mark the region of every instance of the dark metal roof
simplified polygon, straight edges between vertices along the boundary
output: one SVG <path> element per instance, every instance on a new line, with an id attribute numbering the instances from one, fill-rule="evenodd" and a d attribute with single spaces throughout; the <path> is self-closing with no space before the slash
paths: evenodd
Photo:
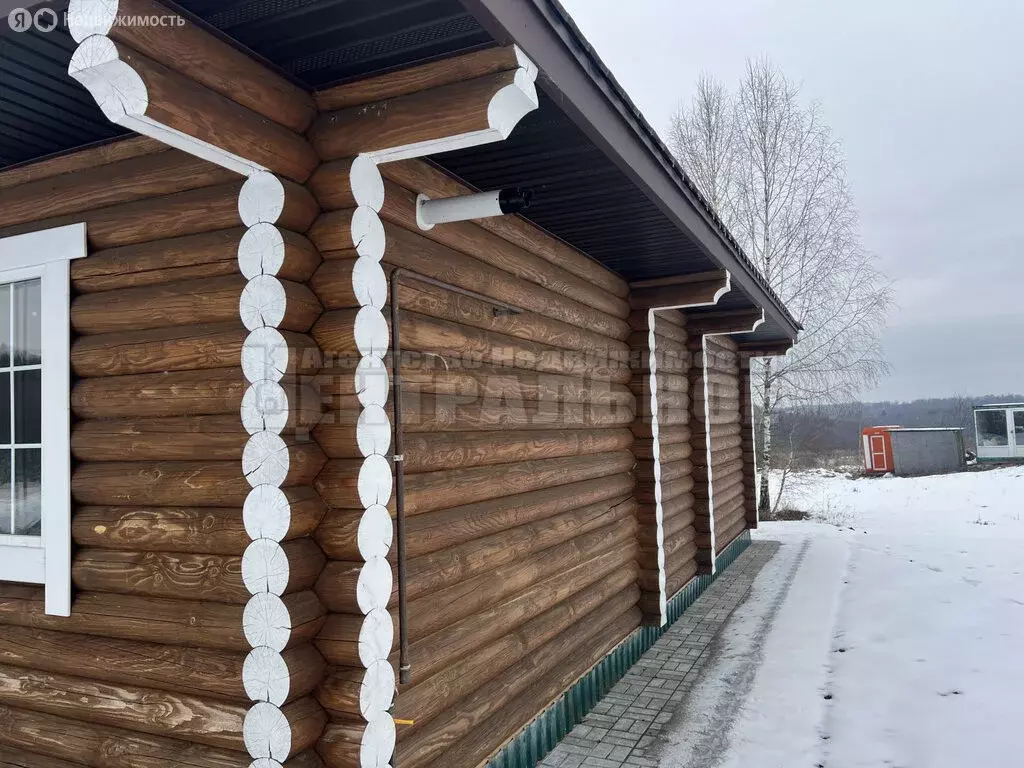
<path id="1" fill-rule="evenodd" d="M 48 32 L 37 31 L 14 32 L 3 17 L 0 21 L 0 168 L 124 134 L 124 130 L 108 121 L 89 94 L 67 74 L 67 67 L 76 44 L 64 27 Z"/>
<path id="2" fill-rule="evenodd" d="M 454 55 L 493 44 L 493 40 L 458 0 L 255 0 L 176 0 L 178 5 L 311 88 L 321 88 L 338 82 Z"/>
<path id="3" fill-rule="evenodd" d="M 584 63 L 586 78 L 608 93 L 603 98 L 632 122 L 614 138 L 603 134 L 542 70 L 540 108 L 526 117 L 507 141 L 434 157 L 434 162 L 479 189 L 516 184 L 533 187 L 536 197 L 526 217 L 632 281 L 725 267 L 734 272 L 733 291 L 721 300 L 722 309 L 770 305 L 771 319 L 750 339 L 778 339 L 792 334 L 793 321 L 660 141 L 557 3 L 544 0 L 179 0 L 164 0 L 240 49 L 247 51 L 309 90 L 450 56 L 554 29 Z M 48 32 L 15 33 L 4 26 L 0 36 L 0 168 L 117 136 L 124 131 L 108 123 L 87 92 L 65 72 L 76 45 L 64 28 Z M 521 25 L 503 38 L 484 27 L 490 11 L 525 13 L 535 6 L 547 14 L 533 26 Z M 623 158 L 621 147 L 627 143 L 637 162 L 654 157 L 671 171 L 673 182 L 657 192 Z"/>

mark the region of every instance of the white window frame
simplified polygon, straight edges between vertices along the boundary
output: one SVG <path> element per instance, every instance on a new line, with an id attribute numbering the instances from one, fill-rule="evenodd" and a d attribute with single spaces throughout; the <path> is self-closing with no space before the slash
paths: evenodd
<path id="1" fill-rule="evenodd" d="M 79 223 L 0 239 L 0 284 L 40 279 L 42 360 L 41 385 L 41 476 L 42 494 L 41 533 L 38 537 L 0 534 L 0 580 L 42 584 L 45 588 L 45 613 L 69 617 L 71 600 L 70 393 L 70 260 L 87 256 L 86 224 Z"/>

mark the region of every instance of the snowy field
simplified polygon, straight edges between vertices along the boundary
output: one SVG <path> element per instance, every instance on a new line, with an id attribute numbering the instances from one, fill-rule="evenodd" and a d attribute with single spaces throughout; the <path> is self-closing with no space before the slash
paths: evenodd
<path id="1" fill-rule="evenodd" d="M 786 506 L 812 514 L 811 521 L 764 523 L 754 538 L 781 540 L 781 551 L 762 571 L 750 596 L 725 629 L 706 677 L 699 683 L 664 747 L 661 768 L 726 766 L 732 768 L 952 768 L 1024 765 L 1020 743 L 1024 722 L 1024 467 L 919 478 L 851 478 L 828 472 L 808 472 L 789 479 Z"/>

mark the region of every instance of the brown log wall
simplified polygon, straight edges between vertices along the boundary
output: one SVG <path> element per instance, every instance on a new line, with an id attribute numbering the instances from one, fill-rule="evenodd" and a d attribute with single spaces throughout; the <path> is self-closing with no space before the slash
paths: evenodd
<path id="1" fill-rule="evenodd" d="M 637 506 L 641 600 L 640 605 L 647 623 L 660 624 L 661 572 L 663 568 L 665 596 L 668 600 L 684 586 L 697 571 L 694 556 L 692 451 L 690 439 L 690 391 L 687 376 L 691 356 L 686 344 L 685 317 L 677 310 L 661 310 L 654 314 L 654 365 L 657 390 L 657 420 L 652 412 L 650 389 L 651 385 L 650 320 L 646 311 L 633 312 L 630 318 L 633 379 L 631 386 L 637 397 L 637 418 L 632 428 L 635 436 L 634 451 L 637 458 Z M 658 448 L 661 508 L 660 531 L 656 495 L 654 445 L 656 440 Z M 659 563 L 659 539 L 663 563 Z M 658 426 L 655 439 L 653 426 L 655 420 Z"/>
<path id="2" fill-rule="evenodd" d="M 699 568 L 710 569 L 715 556 L 744 530 L 746 523 L 742 441 L 744 418 L 741 412 L 740 379 L 740 357 L 735 342 L 725 335 L 703 336 L 703 345 L 694 339 L 689 343 L 694 356 L 689 378 L 694 391 L 692 443 L 693 447 L 696 547 Z"/>
<path id="3" fill-rule="evenodd" d="M 751 383 L 751 356 L 741 354 L 739 383 L 741 411 L 741 443 L 743 466 L 744 510 L 747 529 L 754 529 L 758 527 L 756 472 L 756 450 L 753 426 L 753 405 Z"/>
<path id="4" fill-rule="evenodd" d="M 74 221 L 86 221 L 90 256 L 72 263 L 72 387 L 73 605 L 68 619 L 44 615 L 41 587 L 0 584 L 0 755 L 13 764 L 49 766 L 187 766 L 191 768 L 243 768 L 251 763 L 242 739 L 242 721 L 251 703 L 242 685 L 242 667 L 249 645 L 242 628 L 242 612 L 249 593 L 242 582 L 241 557 L 249 541 L 240 511 L 249 489 L 240 461 L 247 436 L 238 419 L 244 384 L 238 362 L 245 331 L 237 314 L 242 281 L 235 252 L 243 229 L 237 210 L 240 176 L 145 139 L 131 139 L 0 176 L 0 237 Z M 295 518 L 284 545 L 299 568 L 291 576 L 284 598 L 295 624 L 286 657 L 293 676 L 286 710 L 306 726 L 295 733 L 294 766 L 320 764 L 312 751 L 324 715 L 311 695 L 325 664 L 311 642 L 326 613 L 312 589 L 325 558 L 312 535 L 324 511 L 311 483 L 327 459 L 305 430 L 286 431 L 293 466 L 285 483 Z M 307 254 L 290 279 L 308 280 L 320 258 L 300 233 L 288 235 L 293 245 Z M 320 310 L 315 303 L 293 321 L 296 335 L 308 330 Z M 288 387 L 298 394 L 303 382 L 289 378 Z"/>
<path id="5" fill-rule="evenodd" d="M 404 277 L 398 289 L 403 356 L 409 634 L 413 683 L 401 687 L 395 701 L 401 763 L 404 767 L 477 765 L 639 624 L 633 439 L 636 400 L 630 386 L 628 310 L 617 277 L 511 216 L 498 227 L 469 223 L 440 225 L 424 233 L 414 225 L 415 193 L 443 196 L 465 191 L 422 162 L 406 161 L 382 166 L 387 192 L 381 215 L 386 231 L 385 272 L 400 267 L 481 294 L 478 298 Z M 354 766 L 350 745 L 362 728 L 352 686 L 362 672 L 354 644 L 361 618 L 344 575 L 358 556 L 351 539 L 360 504 L 350 479 L 359 462 L 354 427 L 360 411 L 350 382 L 355 350 L 350 330 L 356 302 L 351 291 L 351 251 L 331 249 L 325 225 L 324 262 L 311 282 L 326 311 L 312 331 L 330 362 L 317 383 L 329 410 L 314 434 L 329 459 L 316 484 L 330 508 L 317 538 L 330 560 L 316 590 L 332 613 L 317 642 L 331 667 L 316 696 L 332 717 L 318 748 L 330 766 Z M 320 200 L 332 217 L 328 182 Z M 397 591 L 391 604 L 397 630 Z"/>

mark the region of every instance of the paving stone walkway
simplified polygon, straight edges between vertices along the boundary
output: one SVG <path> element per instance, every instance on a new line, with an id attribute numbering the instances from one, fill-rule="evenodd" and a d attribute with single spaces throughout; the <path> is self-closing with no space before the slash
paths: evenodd
<path id="1" fill-rule="evenodd" d="M 640 659 L 584 719 L 538 764 L 542 768 L 658 768 L 658 742 L 666 725 L 681 706 L 712 654 L 715 638 L 733 612 L 745 599 L 756 576 L 778 550 L 779 542 L 755 541 L 716 580 L 681 617 Z"/>

